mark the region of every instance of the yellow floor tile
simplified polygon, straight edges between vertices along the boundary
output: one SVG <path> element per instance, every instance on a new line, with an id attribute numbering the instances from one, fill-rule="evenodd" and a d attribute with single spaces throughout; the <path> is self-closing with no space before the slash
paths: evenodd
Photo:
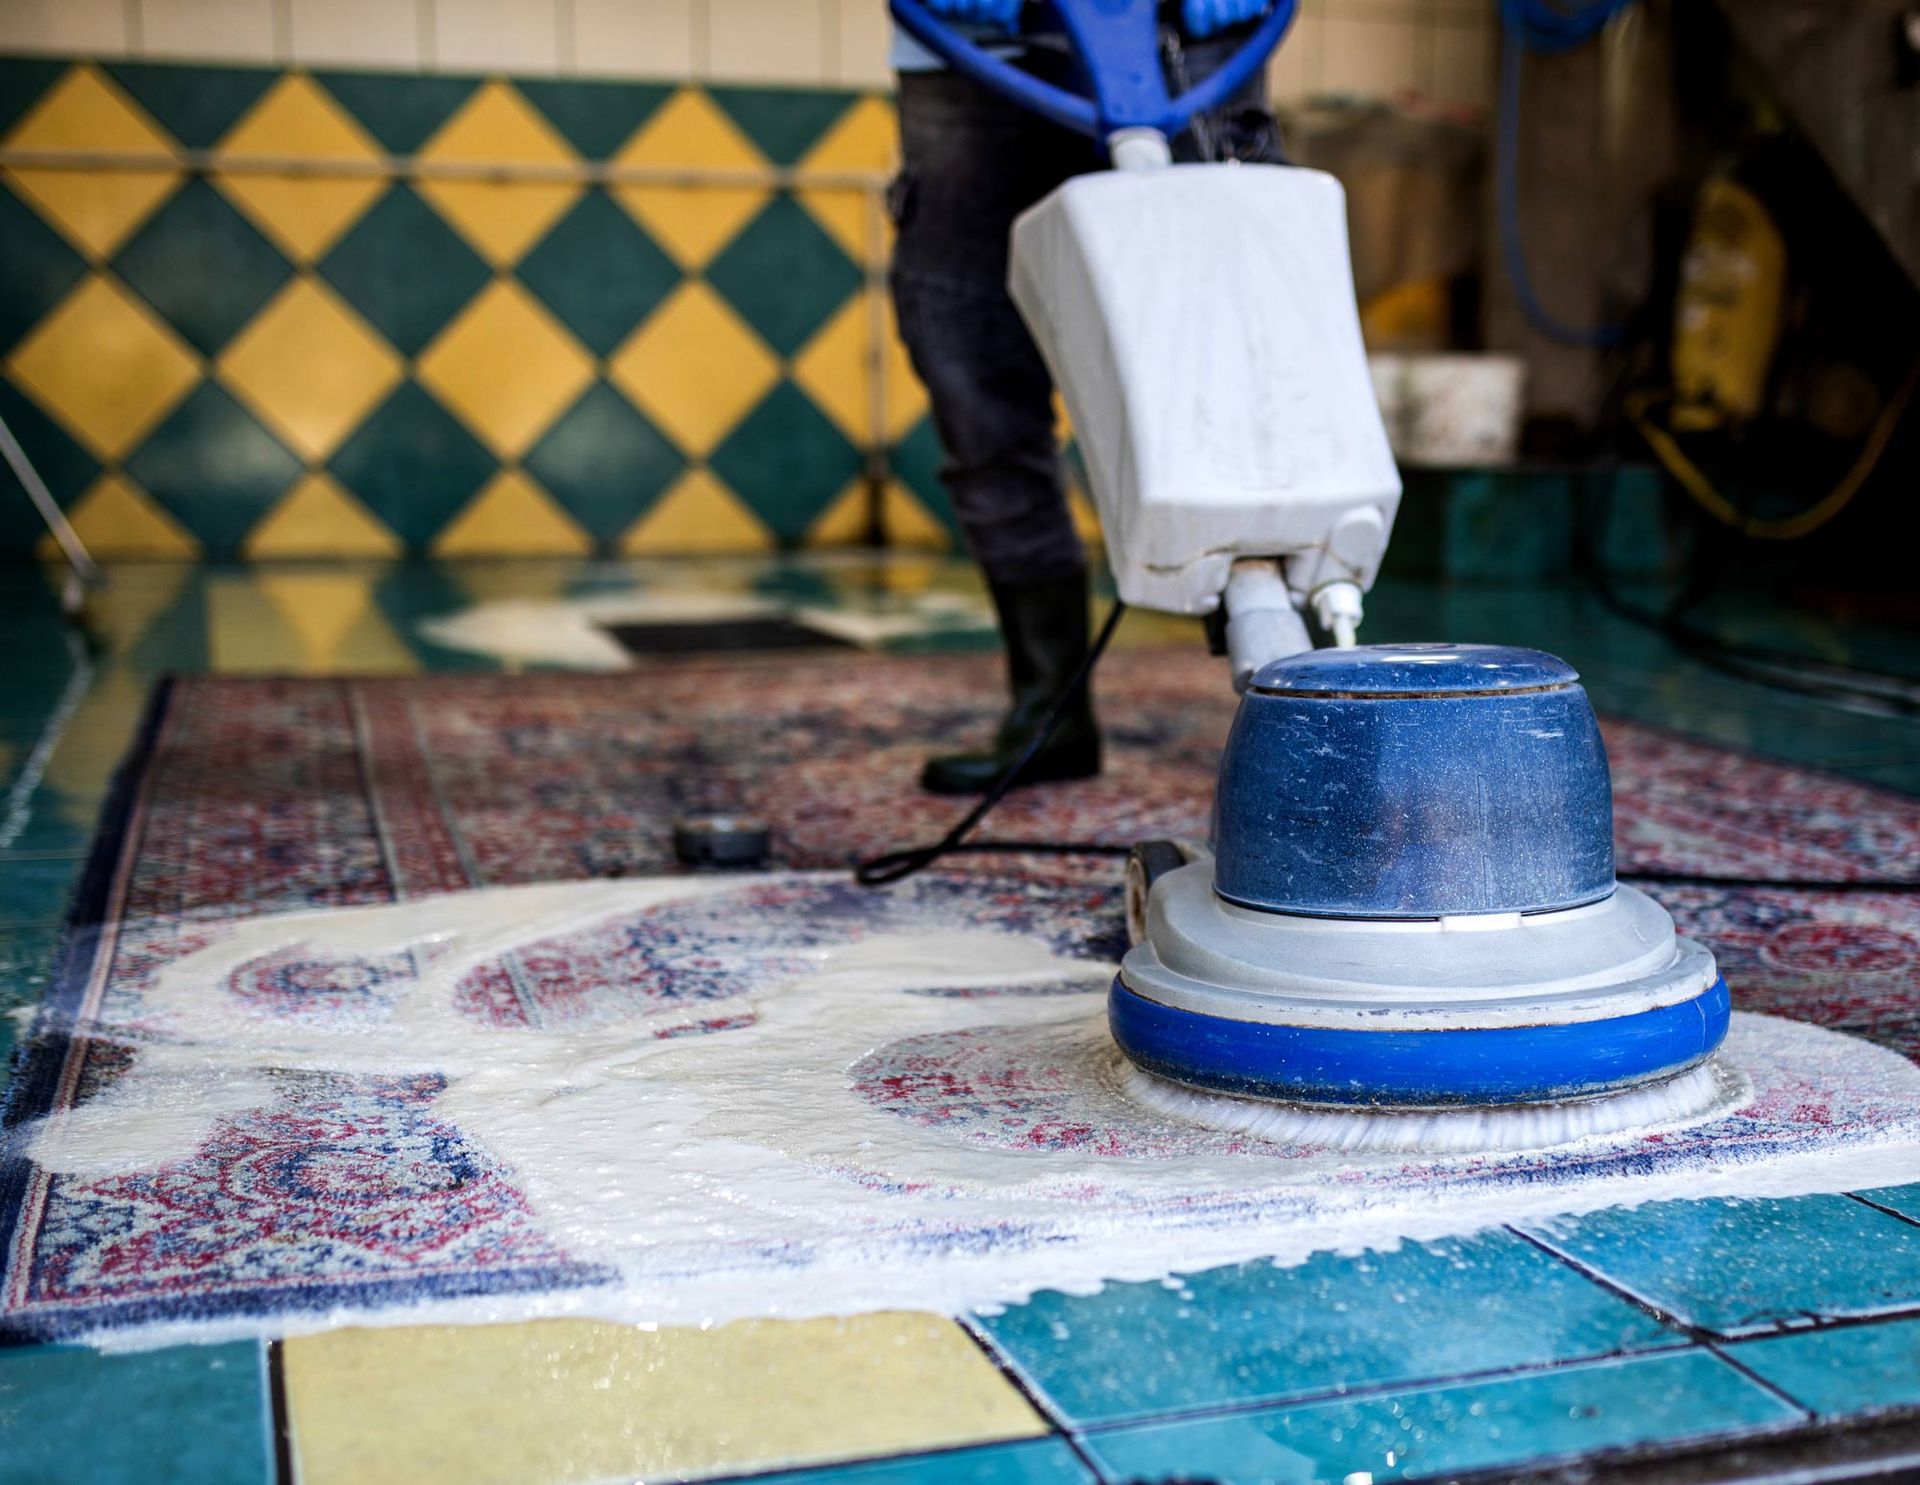
<path id="1" fill-rule="evenodd" d="M 801 1322 L 747 1321 L 710 1329 L 645 1330 L 596 1322 L 552 1321 L 513 1326 L 347 1330 L 287 1341 L 283 1355 L 294 1450 L 302 1485 L 422 1485 L 684 1479 L 792 1463 L 830 1461 L 1042 1434 L 1046 1425 L 953 1321 L 926 1314 L 891 1313 Z"/>

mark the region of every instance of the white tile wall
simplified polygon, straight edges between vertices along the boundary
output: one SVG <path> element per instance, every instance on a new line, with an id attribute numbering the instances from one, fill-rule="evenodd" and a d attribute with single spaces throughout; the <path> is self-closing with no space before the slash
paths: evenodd
<path id="1" fill-rule="evenodd" d="M 572 56 L 562 56 L 562 68 L 587 75 L 675 78 L 690 76 L 695 72 L 694 31 L 694 0 L 571 0 Z"/>
<path id="2" fill-rule="evenodd" d="M 559 0 L 433 0 L 433 66 L 441 70 L 550 74 L 559 71 L 561 26 L 557 8 Z"/>
<path id="3" fill-rule="evenodd" d="M 124 0 L 0 0 L 0 48 L 13 51 L 92 55 L 123 55 L 128 49 L 128 16 Z"/>
<path id="4" fill-rule="evenodd" d="M 335 66 L 411 70 L 422 68 L 429 59 L 423 43 L 431 33 L 432 18 L 431 0 L 289 0 L 292 60 L 304 66 Z"/>
<path id="5" fill-rule="evenodd" d="M 882 0 L 833 0 L 838 6 L 838 49 L 832 80 L 842 86 L 883 88 L 891 86 L 892 77 L 888 62 L 892 29 Z"/>
<path id="6" fill-rule="evenodd" d="M 669 78 L 691 76 L 722 82 L 873 87 L 888 86 L 886 0 L 0 0 L 0 49 L 108 56 L 130 55 L 285 63 Z M 1411 93 L 1455 104 L 1487 107 L 1494 87 L 1496 0 L 1301 0 L 1301 15 L 1272 68 L 1272 92 L 1284 102 L 1336 91 L 1388 98 Z"/>
<path id="7" fill-rule="evenodd" d="M 829 56 L 838 67 L 838 0 L 704 0 L 705 46 L 705 75 L 709 80 L 749 83 L 819 85 L 829 79 Z"/>
<path id="8" fill-rule="evenodd" d="M 140 0 L 139 21 L 142 55 L 153 58 L 285 62 L 276 38 L 277 6 L 268 0 L 153 0 Z"/>

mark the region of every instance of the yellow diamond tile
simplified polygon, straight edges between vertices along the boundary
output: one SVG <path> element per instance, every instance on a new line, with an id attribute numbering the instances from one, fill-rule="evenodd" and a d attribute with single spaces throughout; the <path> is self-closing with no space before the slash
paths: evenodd
<path id="1" fill-rule="evenodd" d="M 92 554 L 101 558 L 156 559 L 192 559 L 200 554 L 196 538 L 145 493 L 121 475 L 106 474 L 87 490 L 67 513 L 72 524 Z M 50 535 L 41 542 L 40 555 L 49 559 L 60 555 Z"/>
<path id="2" fill-rule="evenodd" d="M 26 150 L 65 150 L 146 156 L 162 161 L 171 160 L 175 150 L 167 134 L 118 86 L 92 66 L 80 65 L 70 70 L 1 141 L 7 148 Z"/>
<path id="3" fill-rule="evenodd" d="M 685 88 L 666 101 L 614 157 L 615 164 L 715 170 L 765 171 L 769 162 L 714 102 L 697 88 Z"/>
<path id="4" fill-rule="evenodd" d="M 800 162 L 801 173 L 847 172 L 886 177 L 897 167 L 899 149 L 897 120 L 890 102 L 871 96 L 856 102 Z M 892 250 L 893 226 L 870 191 L 849 187 L 819 187 L 797 191 L 797 199 L 855 262 L 884 263 Z"/>
<path id="5" fill-rule="evenodd" d="M 322 568 L 260 568 L 238 577 L 215 576 L 207 585 L 210 658 L 214 672 L 283 674 L 406 673 L 419 669 L 417 660 L 381 612 L 374 590 L 379 571 L 353 571 L 334 566 Z"/>
<path id="6" fill-rule="evenodd" d="M 697 186 L 622 184 L 611 187 L 611 193 L 680 266 L 691 273 L 703 269 L 759 212 L 771 193 L 759 187 L 723 185 Z"/>
<path id="7" fill-rule="evenodd" d="M 216 154 L 220 157 L 294 157 L 309 161 L 370 162 L 380 159 L 383 153 L 377 143 L 325 91 L 303 74 L 289 73 L 276 83 L 221 140 Z"/>
<path id="8" fill-rule="evenodd" d="M 342 1330 L 286 1341 L 283 1354 L 293 1446 L 302 1485 L 416 1485 L 422 1481 L 541 1482 L 550 1485 L 617 1479 L 673 1480 L 804 1462 L 826 1462 L 1044 1434 L 1045 1426 L 1024 1399 L 951 1321 L 929 1315 L 879 1314 L 851 1318 L 651 1330 L 572 1320 L 501 1326 Z"/>
<path id="9" fill-rule="evenodd" d="M 390 390 L 403 373 L 400 357 L 331 291 L 313 279 L 302 277 L 294 279 L 229 345 L 216 364 L 225 386 L 311 461 L 324 460 Z"/>
<path id="10" fill-rule="evenodd" d="M 417 376 L 501 457 L 519 457 L 593 379 L 593 361 L 565 329 L 516 282 L 502 278 L 474 298 L 418 359 Z"/>
<path id="11" fill-rule="evenodd" d="M 168 171 L 66 170 L 26 167 L 6 169 L 5 177 L 15 190 L 29 201 L 82 252 L 96 259 L 108 258 L 177 188 L 185 177 Z"/>
<path id="12" fill-rule="evenodd" d="M 295 261 L 309 263 L 324 255 L 388 187 L 385 179 L 345 177 L 319 178 L 278 175 L 221 173 L 212 177 L 217 188 Z"/>
<path id="13" fill-rule="evenodd" d="M 850 107 L 801 160 L 799 169 L 804 173 L 855 172 L 889 176 L 899 163 L 899 131 L 895 109 L 888 99 L 869 94 Z"/>
<path id="14" fill-rule="evenodd" d="M 422 160 L 484 164 L 511 163 L 567 165 L 579 158 L 557 131 L 509 84 L 495 79 L 476 90 L 419 151 Z"/>
<path id="15" fill-rule="evenodd" d="M 98 259 L 111 255 L 185 179 L 172 168 L 88 170 L 36 166 L 7 169 L 7 180 L 82 251 Z M 8 148 L 29 151 L 70 151 L 152 158 L 161 167 L 169 166 L 175 152 L 167 135 L 109 79 L 90 66 L 78 66 L 66 74 L 3 141 Z"/>
<path id="16" fill-rule="evenodd" d="M 425 179 L 418 190 L 496 267 L 510 267 L 553 226 L 584 188 L 576 182 Z M 420 158 L 434 163 L 476 165 L 519 164 L 569 166 L 578 160 L 563 138 L 507 82 L 493 81 L 480 88 L 420 151 Z"/>
<path id="17" fill-rule="evenodd" d="M 579 184 L 513 181 L 456 181 L 424 179 L 416 183 L 419 191 L 468 241 L 475 250 L 497 269 L 509 269 L 538 242 L 571 205 L 583 188 Z"/>
<path id="18" fill-rule="evenodd" d="M 318 471 L 304 476 L 250 531 L 244 543 L 244 555 L 251 559 L 274 559 L 334 557 L 396 557 L 402 554 L 402 543 L 388 527 L 327 475 Z"/>
<path id="19" fill-rule="evenodd" d="M 312 261 L 333 245 L 386 188 L 386 181 L 375 174 L 345 170 L 337 174 L 232 169 L 215 174 L 215 184 L 257 225 L 299 261 Z M 381 148 L 330 95 L 304 75 L 289 74 L 276 83 L 222 140 L 216 155 L 230 161 L 275 157 L 348 166 L 373 164 L 383 157 Z"/>
<path id="20" fill-rule="evenodd" d="M 952 533 L 907 487 L 897 482 L 890 482 L 885 489 L 883 501 L 883 527 L 888 545 L 914 549 L 950 550 L 954 544 Z"/>
<path id="21" fill-rule="evenodd" d="M 750 183 L 685 185 L 631 183 L 613 186 L 612 194 L 682 267 L 694 272 L 705 267 L 762 208 L 771 192 Z M 760 173 L 768 169 L 768 161 L 703 93 L 687 88 L 668 100 L 614 158 L 613 165 L 730 172 Z"/>
<path id="22" fill-rule="evenodd" d="M 870 193 L 856 188 L 816 187 L 795 191 L 796 199 L 855 263 L 884 264 L 891 255 L 894 239 L 894 226 Z"/>
<path id="23" fill-rule="evenodd" d="M 738 497 L 707 470 L 692 470 L 683 475 L 624 535 L 619 544 L 622 554 L 638 556 L 769 551 L 775 545 L 768 529 Z"/>
<path id="24" fill-rule="evenodd" d="M 751 329 L 704 283 L 693 280 L 684 284 L 609 358 L 608 377 L 686 452 L 699 458 L 712 450 L 778 380 L 780 362 Z"/>
<path id="25" fill-rule="evenodd" d="M 15 349 L 7 364 L 12 375 L 36 400 L 103 457 L 114 460 L 125 454 L 199 380 L 199 365 L 189 349 L 147 309 L 113 281 L 97 275 L 89 278 L 51 313 Z"/>
<path id="26" fill-rule="evenodd" d="M 432 549 L 436 556 L 581 555 L 592 552 L 593 539 L 531 479 L 515 469 L 499 473 L 435 538 Z"/>
<path id="27" fill-rule="evenodd" d="M 801 351 L 792 364 L 792 376 L 855 444 L 863 447 L 871 441 L 876 304 L 868 295 L 854 295 Z M 885 402 L 883 424 L 885 441 L 897 440 L 918 422 L 927 409 L 926 395 L 897 336 L 891 303 L 884 299 L 878 304 Z"/>
<path id="28" fill-rule="evenodd" d="M 857 480 L 850 483 L 815 520 L 808 530 L 803 545 L 810 547 L 834 547 L 867 544 L 870 538 L 868 485 L 864 480 Z"/>

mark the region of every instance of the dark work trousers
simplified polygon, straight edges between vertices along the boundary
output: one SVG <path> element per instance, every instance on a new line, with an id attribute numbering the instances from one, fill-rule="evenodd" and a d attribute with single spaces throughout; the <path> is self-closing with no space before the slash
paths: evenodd
<path id="1" fill-rule="evenodd" d="M 1097 142 L 1039 118 L 955 72 L 902 73 L 898 93 L 904 167 L 889 196 L 898 233 L 890 278 L 902 339 L 926 389 L 945 456 L 940 474 L 972 553 L 991 582 L 1018 583 L 1070 577 L 1084 568 L 1084 555 L 1068 515 L 1054 435 L 1050 376 L 1006 290 L 1010 229 L 1016 216 L 1072 176 L 1105 167 L 1104 150 Z M 1227 107 L 1172 141 L 1176 159 L 1229 158 L 1277 162 L 1281 155 L 1258 81 Z M 1187 76 L 1197 82 L 1232 53 L 1237 37 L 1187 46 Z M 1065 57 L 1036 46 L 1021 64 L 1052 81 L 1065 67 Z"/>

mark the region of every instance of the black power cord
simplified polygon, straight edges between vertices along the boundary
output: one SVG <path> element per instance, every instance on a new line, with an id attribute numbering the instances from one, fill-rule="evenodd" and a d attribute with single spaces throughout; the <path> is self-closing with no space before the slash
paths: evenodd
<path id="1" fill-rule="evenodd" d="M 1006 767 L 976 805 L 938 841 L 878 855 L 855 866 L 855 881 L 872 888 L 898 882 L 928 867 L 946 855 L 960 853 L 985 853 L 1126 856 L 1133 847 L 1098 843 L 1011 841 L 965 841 L 965 837 L 998 805 L 1053 734 L 1072 702 L 1085 689 L 1093 670 L 1106 649 L 1127 607 L 1117 597 L 1099 632 L 1072 678 L 1056 695 L 1045 717 L 1016 758 Z"/>

